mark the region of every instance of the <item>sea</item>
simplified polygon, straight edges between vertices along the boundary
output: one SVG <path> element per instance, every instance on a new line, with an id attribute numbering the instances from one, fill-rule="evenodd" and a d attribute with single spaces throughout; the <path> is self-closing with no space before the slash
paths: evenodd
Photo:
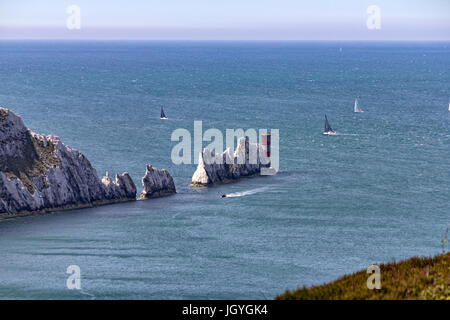
<path id="1" fill-rule="evenodd" d="M 0 105 L 21 116 L 25 124 L 36 133 L 58 135 L 64 143 L 82 152 L 96 169 L 99 175 L 129 172 L 140 191 L 146 164 L 167 169 L 174 179 L 178 194 L 168 197 L 11 219 L 0 221 L 0 299 L 271 299 L 289 289 L 325 283 L 375 264 L 397 261 L 414 256 L 432 256 L 450 249 L 441 243 L 450 222 L 450 42 L 330 42 L 84 41 L 0 41 Z M 185 129 L 193 135 L 194 121 L 202 121 L 203 131 L 216 128 L 225 135 L 226 129 L 279 129 L 279 171 L 276 175 L 243 179 L 236 182 L 202 188 L 189 186 L 196 164 L 174 164 L 170 154 L 178 142 L 170 138 L 176 129 Z M 79 266 L 80 288 L 70 289 L 71 275 L 69 266 Z M 325 114 L 337 135 L 323 136 Z M 364 113 L 353 113 L 353 107 L 356 97 Z M 169 119 L 159 120 L 161 106 Z M 222 199 L 224 193 L 233 195 Z"/>

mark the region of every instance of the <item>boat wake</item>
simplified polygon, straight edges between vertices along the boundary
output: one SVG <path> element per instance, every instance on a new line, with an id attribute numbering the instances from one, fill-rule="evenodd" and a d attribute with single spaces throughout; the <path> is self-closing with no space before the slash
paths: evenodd
<path id="1" fill-rule="evenodd" d="M 344 133 L 336 133 L 336 135 L 345 136 L 360 136 L 361 134 Z"/>
<path id="2" fill-rule="evenodd" d="M 269 188 L 267 187 L 260 187 L 262 188 L 257 188 L 241 192 L 238 192 L 226 194 L 226 196 L 227 198 L 232 197 L 239 197 L 251 195 L 265 191 Z"/>

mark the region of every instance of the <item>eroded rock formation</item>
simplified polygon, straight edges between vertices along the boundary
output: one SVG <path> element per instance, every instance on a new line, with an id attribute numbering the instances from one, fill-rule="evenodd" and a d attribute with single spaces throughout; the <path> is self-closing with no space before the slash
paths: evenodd
<path id="1" fill-rule="evenodd" d="M 147 199 L 157 197 L 164 196 L 176 193 L 175 185 L 173 179 L 167 170 L 164 169 L 160 170 L 152 167 L 151 165 L 147 164 L 146 169 L 146 173 L 142 180 L 143 190 L 139 198 L 140 199 Z"/>
<path id="2" fill-rule="evenodd" d="M 128 199 L 134 199 L 136 196 L 136 186 L 127 172 L 120 175 L 116 174 L 114 182 L 110 177 L 108 172 L 105 173 L 107 174 L 103 177 L 102 182 L 105 187 L 106 193 L 106 197 L 109 199 L 114 199 L 118 197 Z"/>
<path id="3" fill-rule="evenodd" d="M 199 155 L 199 162 L 197 168 L 192 177 L 192 185 L 197 185 L 199 186 L 227 182 L 244 177 L 259 175 L 262 168 L 269 167 L 269 159 L 267 159 L 261 149 L 261 145 L 249 143 L 249 137 L 243 137 L 238 140 L 238 145 L 233 155 L 229 147 L 223 153 L 215 155 L 209 149 L 205 148 Z"/>

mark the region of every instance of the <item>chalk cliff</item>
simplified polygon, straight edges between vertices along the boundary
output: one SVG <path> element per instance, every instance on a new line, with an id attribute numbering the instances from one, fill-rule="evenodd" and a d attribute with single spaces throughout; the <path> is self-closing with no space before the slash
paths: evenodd
<path id="1" fill-rule="evenodd" d="M 262 167 L 269 167 L 269 160 L 265 157 L 264 152 L 260 152 L 261 146 L 257 144 L 249 143 L 249 137 L 243 137 L 238 140 L 238 145 L 233 155 L 229 147 L 223 153 L 215 155 L 209 149 L 205 148 L 199 155 L 199 162 L 197 168 L 192 177 L 192 185 L 196 185 L 200 186 L 210 184 L 227 182 L 244 177 L 260 175 Z"/>
<path id="2" fill-rule="evenodd" d="M 145 199 L 163 196 L 172 194 L 176 193 L 175 185 L 173 179 L 167 170 L 164 169 L 160 170 L 152 167 L 151 165 L 147 164 L 146 169 L 146 173 L 142 180 L 143 190 L 140 195 L 139 199 Z"/>
<path id="3" fill-rule="evenodd" d="M 21 118 L 6 108 L 0 108 L 0 218 L 59 210 L 87 207 L 104 204 L 136 200 L 136 186 L 127 172 L 116 176 L 114 182 L 108 174 L 101 180 L 87 158 L 80 152 L 67 146 L 57 137 L 52 135 L 46 136 L 34 133 L 24 125 Z M 176 192 L 172 177 L 165 169 L 154 174 L 150 165 L 144 178 L 144 193 L 146 198 L 165 194 L 171 191 Z"/>

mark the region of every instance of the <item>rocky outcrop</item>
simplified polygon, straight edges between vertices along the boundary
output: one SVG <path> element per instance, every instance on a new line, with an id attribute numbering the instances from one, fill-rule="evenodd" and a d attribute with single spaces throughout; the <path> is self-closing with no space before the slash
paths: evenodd
<path id="1" fill-rule="evenodd" d="M 146 199 L 163 196 L 170 195 L 176 193 L 175 185 L 173 179 L 167 170 L 164 169 L 160 170 L 152 167 L 151 165 L 147 164 L 146 169 L 146 173 L 142 180 L 143 190 L 140 195 L 139 199 Z"/>
<path id="2" fill-rule="evenodd" d="M 261 169 L 269 167 L 269 161 L 262 150 L 260 145 L 249 143 L 249 137 L 243 137 L 238 140 L 237 148 L 233 154 L 229 148 L 222 153 L 217 155 L 211 153 L 209 149 L 205 148 L 199 155 L 199 162 L 197 168 L 192 177 L 192 185 L 202 186 L 211 184 L 228 182 L 242 177 L 246 177 L 260 175 Z"/>
<path id="3" fill-rule="evenodd" d="M 106 193 L 106 198 L 109 199 L 121 198 L 130 199 L 134 199 L 136 196 L 136 187 L 134 183 L 128 173 L 124 173 L 120 175 L 116 174 L 115 181 L 111 179 L 108 172 L 105 173 L 107 174 L 103 177 L 102 182 L 105 187 Z"/>
<path id="4" fill-rule="evenodd" d="M 102 204 L 127 201 L 136 199 L 136 187 L 127 173 L 117 175 L 115 181 L 110 180 L 108 173 L 101 181 L 89 161 L 83 154 L 61 142 L 59 138 L 52 135 L 46 136 L 37 134 L 27 129 L 20 118 L 8 109 L 0 108 L 0 217 L 4 217 L 59 210 L 86 207 Z"/>

